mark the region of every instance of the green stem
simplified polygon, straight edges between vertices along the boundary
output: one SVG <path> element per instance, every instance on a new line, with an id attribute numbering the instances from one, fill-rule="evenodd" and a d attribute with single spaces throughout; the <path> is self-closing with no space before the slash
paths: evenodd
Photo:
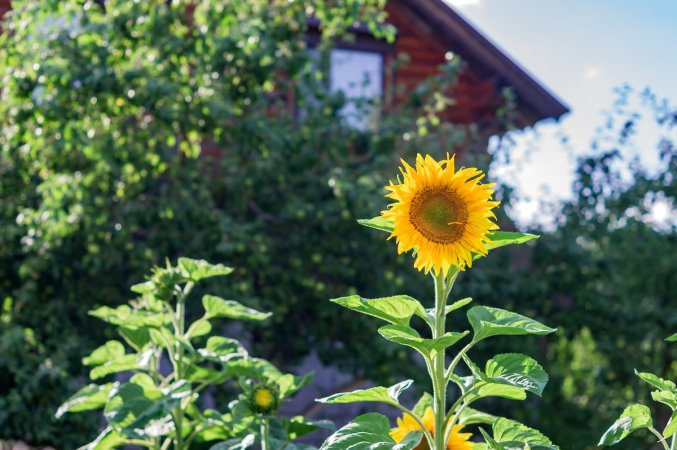
<path id="1" fill-rule="evenodd" d="M 677 434 L 675 436 L 674 434 L 671 441 L 670 450 L 677 450 Z"/>
<path id="2" fill-rule="evenodd" d="M 455 368 L 465 354 L 474 346 L 475 342 L 470 342 L 457 354 L 451 362 L 446 371 L 445 376 L 447 382 L 451 377 Z"/>
<path id="3" fill-rule="evenodd" d="M 651 427 L 649 427 L 649 429 L 654 435 L 658 437 L 660 443 L 663 445 L 664 449 L 665 450 L 670 450 L 666 441 L 663 437 L 655 428 Z"/>
<path id="4" fill-rule="evenodd" d="M 188 281 L 181 293 L 177 295 L 177 301 L 175 321 L 175 329 L 176 345 L 175 349 L 176 375 L 176 380 L 182 380 L 185 378 L 184 353 L 184 349 L 180 341 L 183 337 L 185 333 L 185 305 L 188 296 L 193 287 L 193 283 Z M 175 445 L 175 450 L 184 450 L 188 448 L 184 443 L 183 438 L 183 425 L 184 413 L 181 403 L 174 410 L 173 415 L 175 427 L 176 440 Z"/>
<path id="5" fill-rule="evenodd" d="M 269 421 L 267 416 L 261 416 L 261 424 L 260 428 L 261 436 L 261 450 L 270 450 L 269 437 Z"/>
<path id="6" fill-rule="evenodd" d="M 433 400 L 435 420 L 434 437 L 434 450 L 445 450 L 446 448 L 444 424 L 446 415 L 446 394 L 447 380 L 445 372 L 445 351 L 441 350 L 435 356 L 433 362 Z M 433 332 L 433 339 L 439 338 L 445 333 L 446 311 L 446 302 L 448 292 L 445 281 L 445 276 L 440 272 L 435 275 L 435 320 Z"/>

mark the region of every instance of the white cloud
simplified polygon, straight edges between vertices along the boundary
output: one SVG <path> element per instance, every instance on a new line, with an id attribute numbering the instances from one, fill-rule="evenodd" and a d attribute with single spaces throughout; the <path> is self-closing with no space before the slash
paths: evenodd
<path id="1" fill-rule="evenodd" d="M 583 78 L 588 81 L 593 81 L 599 78 L 602 74 L 602 69 L 597 66 L 588 66 L 583 72 Z"/>
<path id="2" fill-rule="evenodd" d="M 481 5 L 483 0 L 444 0 L 445 2 L 451 6 L 459 8 L 462 8 L 470 6 L 479 6 Z"/>

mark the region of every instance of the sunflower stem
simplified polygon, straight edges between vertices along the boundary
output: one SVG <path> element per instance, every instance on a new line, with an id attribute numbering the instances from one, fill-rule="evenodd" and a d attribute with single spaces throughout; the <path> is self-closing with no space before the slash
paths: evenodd
<path id="1" fill-rule="evenodd" d="M 434 450 L 445 450 L 446 446 L 445 437 L 446 397 L 447 378 L 445 372 L 445 351 L 443 350 L 438 352 L 434 357 L 433 366 L 433 384 L 435 425 L 434 432 Z M 435 306 L 436 310 L 433 334 L 434 339 L 441 337 L 445 333 L 446 311 L 446 304 L 448 293 L 445 276 L 440 270 L 435 276 Z"/>
<path id="2" fill-rule="evenodd" d="M 269 420 L 267 414 L 261 417 L 260 429 L 261 437 L 261 450 L 270 450 L 269 439 Z"/>

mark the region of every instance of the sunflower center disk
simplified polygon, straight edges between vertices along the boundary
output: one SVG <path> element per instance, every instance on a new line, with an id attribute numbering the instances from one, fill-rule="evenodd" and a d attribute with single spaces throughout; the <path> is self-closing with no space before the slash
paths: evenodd
<path id="1" fill-rule="evenodd" d="M 442 244 L 448 244 L 458 241 L 463 234 L 467 218 L 467 209 L 459 195 L 447 188 L 427 188 L 420 191 L 412 200 L 410 211 L 410 220 L 412 224 L 423 236 L 431 241 Z"/>

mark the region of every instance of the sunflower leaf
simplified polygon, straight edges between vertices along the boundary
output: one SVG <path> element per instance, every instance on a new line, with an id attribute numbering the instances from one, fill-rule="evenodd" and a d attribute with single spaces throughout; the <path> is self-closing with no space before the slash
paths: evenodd
<path id="1" fill-rule="evenodd" d="M 390 233 L 394 232 L 394 221 L 379 216 L 369 219 L 358 219 L 357 222 L 361 225 Z"/>
<path id="2" fill-rule="evenodd" d="M 204 260 L 199 260 L 183 257 L 178 259 L 178 265 L 183 276 L 192 281 L 197 282 L 203 279 L 218 276 L 224 276 L 233 272 L 233 268 L 225 266 L 221 264 L 212 264 Z"/>
<path id="3" fill-rule="evenodd" d="M 337 393 L 324 398 L 318 399 L 316 401 L 329 404 L 338 403 L 375 402 L 381 402 L 393 405 L 399 405 L 398 399 L 400 394 L 412 385 L 413 380 L 406 380 L 388 388 L 380 386 L 343 393 Z"/>
<path id="4" fill-rule="evenodd" d="M 410 320 L 413 315 L 425 316 L 425 311 L 419 301 L 409 296 L 402 295 L 373 299 L 369 299 L 363 298 L 357 295 L 352 295 L 344 297 L 333 299 L 331 301 L 352 310 L 381 319 L 395 325 L 399 325 L 408 326 Z"/>
<path id="5" fill-rule="evenodd" d="M 487 249 L 490 250 L 509 245 L 526 243 L 527 242 L 539 238 L 539 236 L 534 234 L 514 232 L 496 231 L 488 236 L 489 240 L 486 245 Z"/>
<path id="6" fill-rule="evenodd" d="M 548 381 L 548 375 L 540 365 L 533 359 L 525 355 L 513 353 L 511 354 L 503 354 L 497 355 L 487 362 L 485 370 L 486 374 L 490 381 L 494 383 L 505 384 L 518 387 L 537 395 L 541 396 L 544 389 Z"/>
<path id="7" fill-rule="evenodd" d="M 489 448 L 500 450 L 504 450 L 528 448 L 532 450 L 557 450 L 560 448 L 553 444 L 548 438 L 538 431 L 513 420 L 503 418 L 499 418 L 492 424 L 493 438 Z"/>
<path id="8" fill-rule="evenodd" d="M 651 373 L 639 372 L 635 369 L 635 374 L 641 379 L 645 382 L 660 390 L 665 391 L 673 392 L 677 391 L 677 387 L 674 382 L 667 380 L 661 378 Z"/>
<path id="9" fill-rule="evenodd" d="M 496 383 L 488 383 L 482 385 L 477 392 L 477 393 L 469 397 L 469 402 L 471 402 L 481 398 L 490 397 L 499 397 L 514 400 L 526 400 L 526 392 L 523 388 L 511 385 Z"/>
<path id="10" fill-rule="evenodd" d="M 674 411 L 673 411 L 672 415 L 665 428 L 663 432 L 663 437 L 668 438 L 676 434 L 677 432 L 677 410 L 676 410 Z"/>
<path id="11" fill-rule="evenodd" d="M 203 306 L 205 310 L 205 317 L 208 318 L 220 317 L 241 320 L 248 320 L 261 321 L 270 317 L 272 313 L 259 311 L 248 307 L 234 300 L 226 300 L 213 295 L 205 295 L 202 299 Z"/>
<path id="12" fill-rule="evenodd" d="M 397 325 L 387 325 L 378 329 L 379 334 L 387 340 L 413 348 L 425 356 L 429 357 L 436 353 L 440 352 L 456 343 L 461 339 L 468 334 L 468 331 L 460 332 L 448 332 L 438 338 L 430 339 L 420 337 L 417 331 L 409 326 Z"/>
<path id="13" fill-rule="evenodd" d="M 677 342 L 677 333 L 675 333 L 664 340 L 671 342 Z"/>
<path id="14" fill-rule="evenodd" d="M 647 406 L 639 404 L 632 404 L 625 409 L 621 415 L 605 433 L 597 445 L 602 446 L 611 446 L 623 440 L 634 431 L 639 429 L 652 427 L 653 423 L 650 410 Z"/>
<path id="15" fill-rule="evenodd" d="M 412 407 L 412 412 L 421 417 L 424 415 L 426 409 L 433 406 L 433 397 L 429 393 L 425 392 L 413 408 Z"/>
<path id="16" fill-rule="evenodd" d="M 55 415 L 57 419 L 67 412 L 78 412 L 99 409 L 103 408 L 107 401 L 110 391 L 118 385 L 114 383 L 107 383 L 103 385 L 91 384 L 85 386 L 74 394 L 59 407 Z"/>
<path id="17" fill-rule="evenodd" d="M 523 335 L 530 334 L 543 335 L 551 333 L 556 330 L 527 317 L 503 309 L 481 306 L 475 306 L 468 311 L 467 315 L 470 323 L 474 331 L 473 341 L 476 342 L 492 336 L 501 335 Z"/>
<path id="18" fill-rule="evenodd" d="M 419 431 L 410 432 L 398 445 L 390 435 L 390 426 L 388 418 L 378 413 L 369 413 L 357 417 L 353 420 L 330 436 L 321 446 L 319 450 L 343 450 L 347 449 L 356 450 L 410 450 L 418 446 L 422 438 L 422 433 Z"/>

